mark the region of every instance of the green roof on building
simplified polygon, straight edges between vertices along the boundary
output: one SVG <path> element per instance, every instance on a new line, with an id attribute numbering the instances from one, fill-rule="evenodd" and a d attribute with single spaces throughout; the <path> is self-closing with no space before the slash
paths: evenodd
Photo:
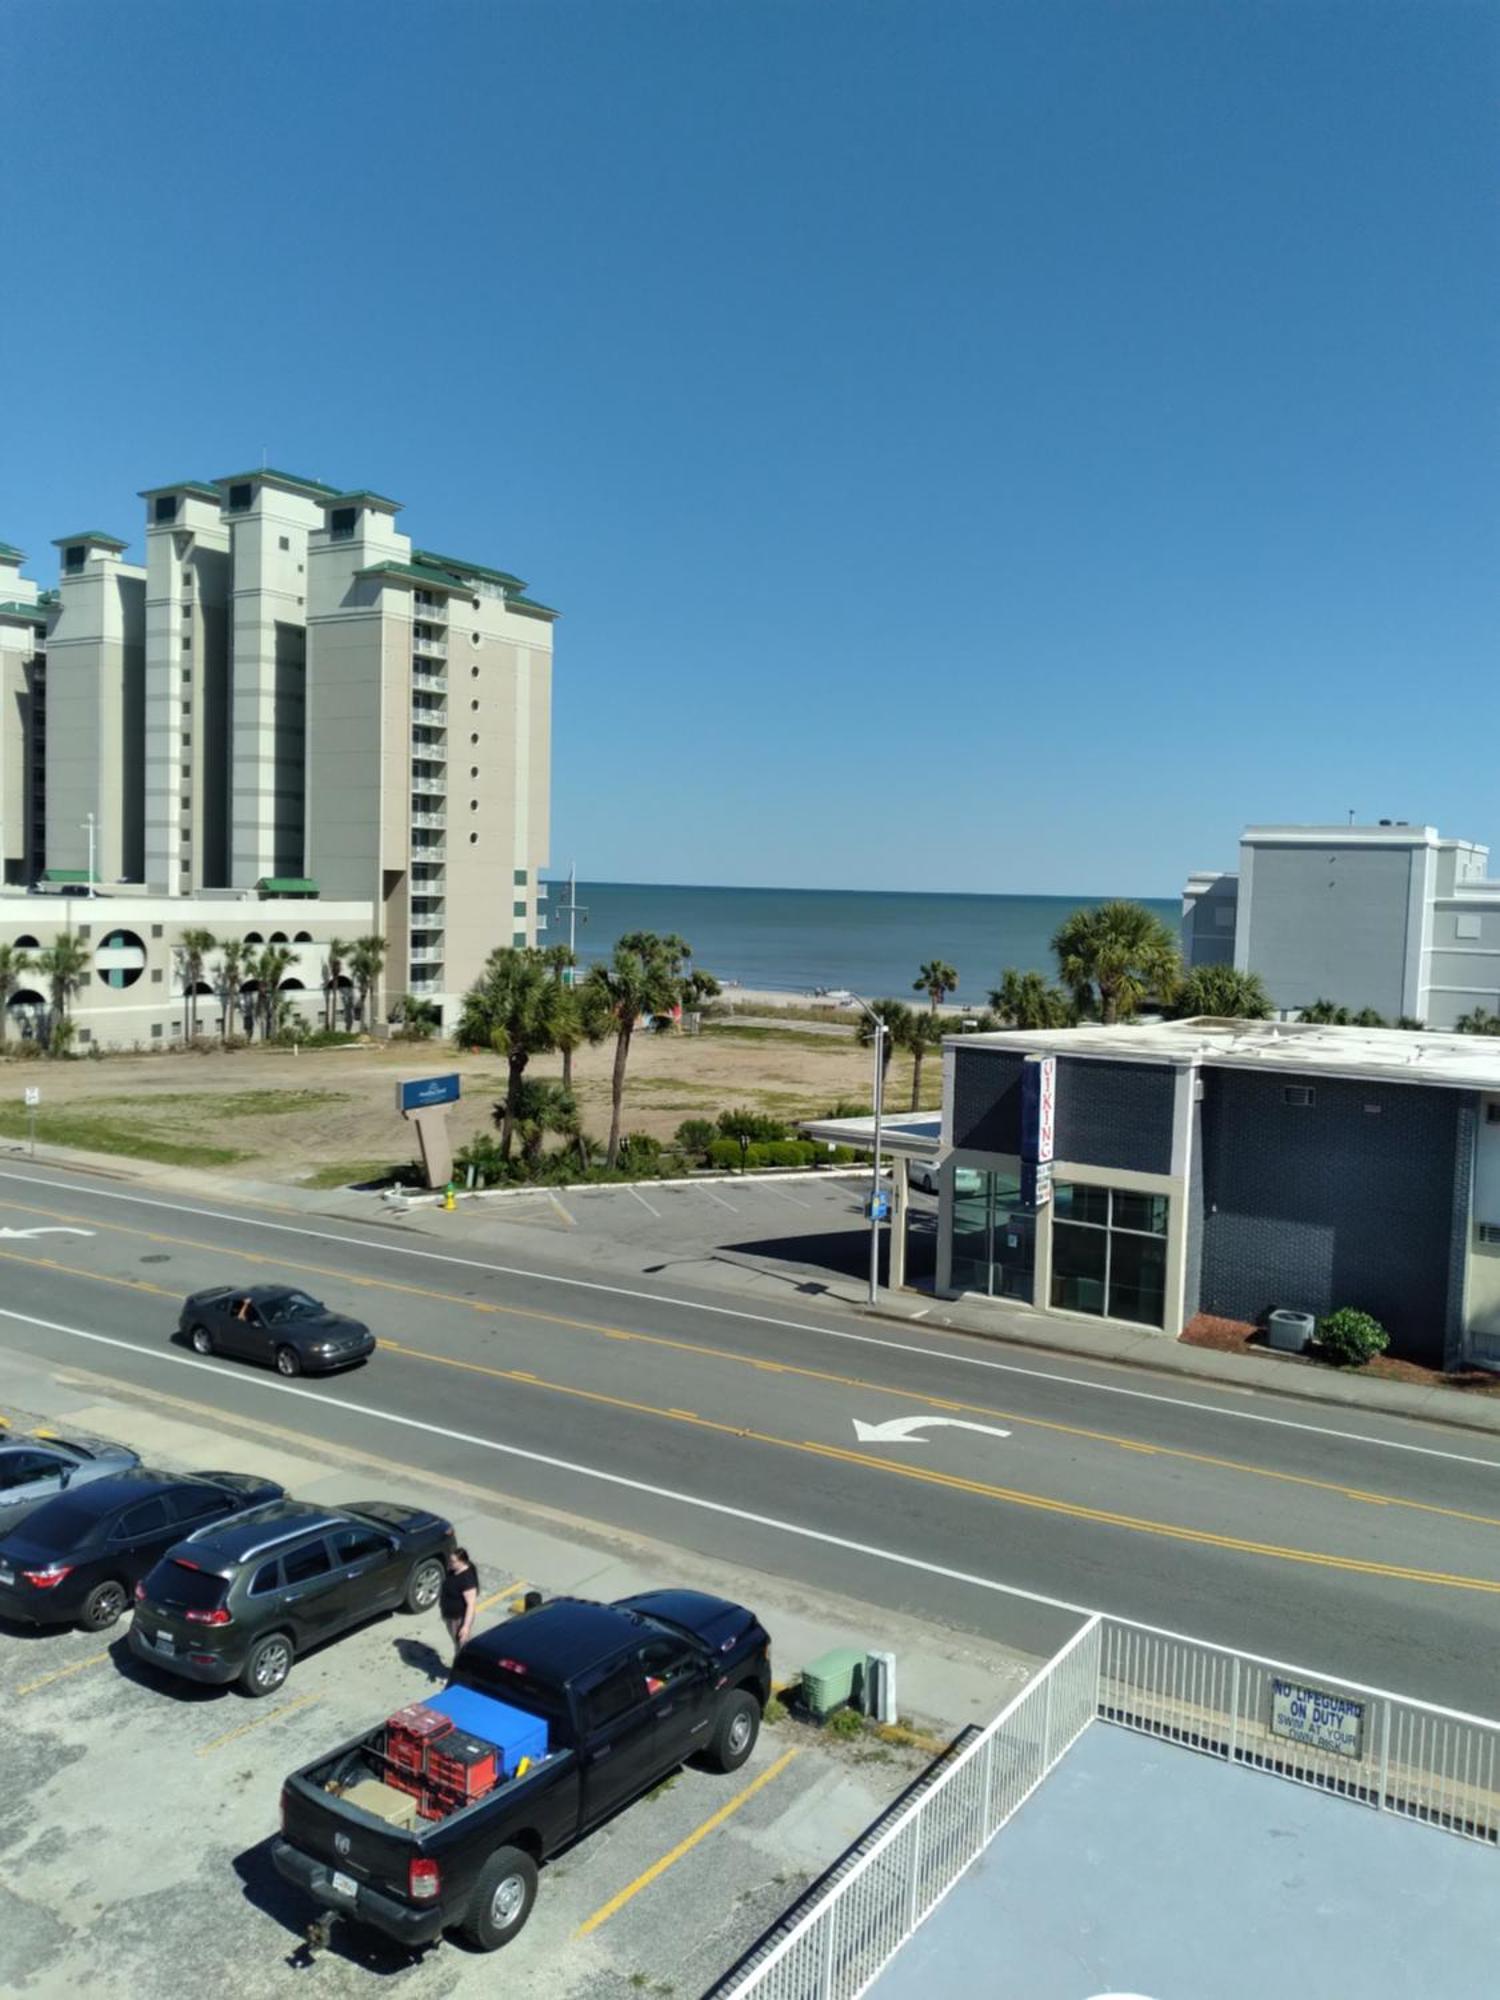
<path id="1" fill-rule="evenodd" d="M 525 581 L 511 574 L 424 549 L 419 549 L 414 552 L 414 560 L 449 570 L 465 578 L 471 577 L 494 582 L 518 591 L 525 589 Z"/>
<path id="2" fill-rule="evenodd" d="M 506 600 L 506 609 L 524 616 L 529 616 L 549 621 L 555 620 L 561 614 L 555 609 L 520 595 L 509 595 Z"/>
<path id="3" fill-rule="evenodd" d="M 43 627 L 47 622 L 49 606 L 43 603 L 26 603 L 18 601 L 0 602 L 0 618 L 20 619 Z"/>
<path id="4" fill-rule="evenodd" d="M 395 582 L 404 582 L 456 592 L 463 590 L 463 584 L 450 573 L 416 562 L 385 561 L 356 571 L 358 577 Z"/>
<path id="5" fill-rule="evenodd" d="M 185 480 L 147 489 L 141 489 L 138 497 L 149 499 L 176 493 L 190 493 L 221 503 L 222 496 L 217 486 L 210 483 L 193 480 Z"/>
<path id="6" fill-rule="evenodd" d="M 80 544 L 90 544 L 108 547 L 121 552 L 129 546 L 126 541 L 103 532 L 90 530 L 56 538 L 52 546 L 61 547 Z"/>
<path id="7" fill-rule="evenodd" d="M 359 489 L 339 493 L 336 497 L 338 503 L 354 503 L 365 502 L 396 511 L 402 511 L 404 504 L 374 491 L 370 489 Z"/>
<path id="8" fill-rule="evenodd" d="M 320 894 L 318 882 L 309 878 L 285 877 L 268 877 L 259 879 L 257 887 L 262 896 L 292 896 L 315 897 Z"/>
<path id="9" fill-rule="evenodd" d="M 48 868 L 43 871 L 42 881 L 62 885 L 89 885 L 91 877 L 87 869 Z M 96 870 L 91 880 L 96 884 L 101 880 Z"/>
<path id="10" fill-rule="evenodd" d="M 263 466 L 218 479 L 215 485 L 220 488 L 259 479 L 271 481 L 324 497 L 335 498 L 340 496 L 341 489 L 326 483 L 267 466 Z"/>
<path id="11" fill-rule="evenodd" d="M 18 562 L 25 560 L 23 551 L 5 542 L 0 542 L 0 559 Z"/>

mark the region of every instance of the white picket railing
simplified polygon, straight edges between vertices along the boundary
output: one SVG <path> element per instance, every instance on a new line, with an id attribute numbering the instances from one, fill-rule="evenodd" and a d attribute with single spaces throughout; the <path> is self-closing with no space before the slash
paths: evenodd
<path id="1" fill-rule="evenodd" d="M 1153 1628 L 1094 1614 L 995 1720 L 956 1750 L 911 1803 L 854 1850 L 810 1904 L 714 1991 L 718 2000 L 856 2000 L 1095 1718 L 1487 1844 L 1500 1844 L 1500 1724 Z M 1345 1705 L 1343 1743 L 1292 1740 L 1271 1725 L 1306 1689 Z"/>

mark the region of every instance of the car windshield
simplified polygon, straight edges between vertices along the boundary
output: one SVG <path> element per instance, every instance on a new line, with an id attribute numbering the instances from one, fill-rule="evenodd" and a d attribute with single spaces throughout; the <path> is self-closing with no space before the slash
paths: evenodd
<path id="1" fill-rule="evenodd" d="M 227 1592 L 227 1583 L 224 1578 L 201 1569 L 183 1559 L 167 1559 L 156 1565 L 145 1583 L 145 1596 L 151 1602 L 188 1609 L 215 1609 L 221 1605 Z"/>
<path id="2" fill-rule="evenodd" d="M 323 1315 L 324 1307 L 309 1295 L 299 1292 L 292 1292 L 283 1296 L 266 1302 L 262 1309 L 268 1323 L 274 1325 L 315 1318 Z"/>

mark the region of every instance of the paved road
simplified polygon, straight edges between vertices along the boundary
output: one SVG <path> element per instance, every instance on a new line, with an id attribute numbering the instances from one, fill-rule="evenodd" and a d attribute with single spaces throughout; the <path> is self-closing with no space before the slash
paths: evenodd
<path id="1" fill-rule="evenodd" d="M 480 1482 L 522 1498 L 1045 1652 L 1059 1642 L 1095 1607 L 1499 1717 L 1492 1665 L 1500 1638 L 1500 1443 L 1393 1419 L 1320 1411 L 1263 1393 L 1222 1391 L 1093 1365 L 1046 1364 L 998 1345 L 799 1307 L 778 1317 L 661 1279 L 633 1288 L 580 1262 L 514 1270 L 499 1251 L 445 1248 L 380 1221 L 364 1226 L 153 1193 L 53 1169 L 0 1168 L 0 1348 L 388 1454 L 392 1461 Z M 383 1347 L 369 1367 L 329 1381 L 289 1383 L 240 1363 L 199 1360 L 172 1339 L 180 1298 L 207 1283 L 294 1280 L 374 1325 Z M 867 1431 L 918 1418 L 915 1436 Z"/>

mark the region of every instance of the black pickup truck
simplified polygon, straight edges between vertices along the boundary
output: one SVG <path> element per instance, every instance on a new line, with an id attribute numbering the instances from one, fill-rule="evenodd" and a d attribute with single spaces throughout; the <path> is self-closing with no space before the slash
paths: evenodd
<path id="1" fill-rule="evenodd" d="M 770 1690 L 770 1639 L 751 1611 L 697 1592 L 664 1590 L 605 1604 L 558 1598 L 470 1639 L 458 1657 L 450 1685 L 488 1695 L 545 1723 L 545 1750 L 525 1769 L 444 1816 L 398 1826 L 350 1801 L 351 1789 L 389 1774 L 389 1747 L 384 1726 L 366 1733 L 291 1775 L 282 1790 L 282 1834 L 272 1849 L 277 1872 L 313 1898 L 322 1912 L 344 1915 L 416 1947 L 451 1929 L 479 1950 L 493 1950 L 510 1942 L 524 1926 L 535 1899 L 539 1866 L 696 1755 L 718 1771 L 733 1771 L 751 1755 Z"/>

